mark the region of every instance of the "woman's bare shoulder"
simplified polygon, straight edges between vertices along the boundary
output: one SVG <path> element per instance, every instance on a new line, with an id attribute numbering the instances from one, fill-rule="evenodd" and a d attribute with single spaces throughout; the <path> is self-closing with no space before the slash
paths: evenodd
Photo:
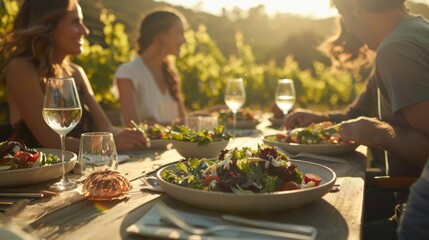
<path id="1" fill-rule="evenodd" d="M 32 62 L 24 58 L 15 58 L 11 60 L 7 66 L 6 71 L 6 82 L 9 86 L 10 83 L 22 84 L 26 82 L 32 81 L 32 79 L 36 79 L 38 82 L 39 80 L 37 69 Z"/>
<path id="2" fill-rule="evenodd" d="M 8 64 L 6 70 L 8 71 L 6 72 L 22 71 L 27 71 L 29 70 L 36 71 L 36 68 L 32 62 L 27 59 L 20 57 L 15 57 L 17 58 L 13 58 Z"/>

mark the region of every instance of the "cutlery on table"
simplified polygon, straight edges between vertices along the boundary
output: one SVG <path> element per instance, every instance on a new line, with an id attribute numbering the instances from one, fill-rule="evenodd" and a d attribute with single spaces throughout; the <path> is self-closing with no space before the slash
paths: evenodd
<path id="1" fill-rule="evenodd" d="M 281 231 L 254 228 L 237 226 L 238 225 L 218 225 L 211 227 L 204 228 L 200 227 L 196 227 L 188 223 L 173 210 L 161 202 L 156 205 L 156 207 L 162 219 L 179 228 L 189 233 L 197 235 L 210 235 L 216 232 L 225 231 L 237 231 L 245 233 L 263 235 L 287 239 L 296 239 L 305 240 L 312 239 L 307 235 L 293 232 Z"/>
<path id="2" fill-rule="evenodd" d="M 140 187 L 140 191 L 145 191 L 145 190 L 154 192 L 159 193 L 164 193 L 165 191 L 158 185 L 156 177 L 147 176 L 149 177 L 147 177 L 145 176 L 138 179 L 143 182 L 144 186 L 142 187 Z"/>
<path id="3" fill-rule="evenodd" d="M 134 127 L 135 128 L 142 133 L 144 138 L 146 138 L 146 147 L 149 148 L 150 148 L 151 144 L 150 140 L 147 136 L 146 131 L 142 128 L 140 128 L 138 124 L 133 120 L 131 120 L 131 122 Z"/>
<path id="4" fill-rule="evenodd" d="M 276 230 L 300 234 L 308 236 L 307 240 L 308 239 L 315 239 L 317 234 L 317 229 L 311 226 L 300 225 L 292 224 L 286 224 L 274 222 L 250 219 L 231 215 L 224 214 L 223 216 L 222 214 L 222 219 L 233 223 L 237 223 L 247 225 L 252 227 L 256 227 Z"/>
<path id="5" fill-rule="evenodd" d="M 305 158 L 311 158 L 317 160 L 322 160 L 339 163 L 346 163 L 348 162 L 344 159 L 330 156 L 317 154 L 304 152 L 300 152 L 296 154 L 292 154 L 284 150 L 279 148 L 279 152 L 280 151 L 286 154 L 289 158 L 294 159 L 299 159 L 300 157 Z"/>
<path id="6" fill-rule="evenodd" d="M 31 198 L 43 198 L 44 196 L 44 194 L 42 193 L 31 193 L 17 192 L 13 192 L 11 193 L 0 193 L 0 197 L 14 197 Z"/>

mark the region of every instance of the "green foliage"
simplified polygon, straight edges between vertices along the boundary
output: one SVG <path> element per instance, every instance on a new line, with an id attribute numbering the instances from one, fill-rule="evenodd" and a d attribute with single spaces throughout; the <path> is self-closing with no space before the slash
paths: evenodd
<path id="1" fill-rule="evenodd" d="M 187 43 L 182 50 L 182 56 L 176 61 L 183 80 L 183 90 L 185 97 L 185 104 L 189 110 L 199 110 L 219 104 L 223 104 L 223 93 L 228 78 L 240 77 L 244 79 L 247 96 L 246 106 L 256 109 L 267 110 L 273 101 L 277 80 L 283 78 L 290 78 L 294 80 L 297 94 L 297 105 L 301 107 L 325 109 L 339 109 L 349 104 L 362 89 L 364 83 L 356 80 L 351 72 L 333 71 L 320 62 L 314 62 L 313 71 L 300 69 L 297 62 L 290 56 L 286 58 L 282 67 L 277 67 L 273 61 L 266 64 L 258 64 L 249 45 L 245 43 L 241 33 L 236 33 L 236 55 L 224 57 L 214 42 L 207 33 L 205 27 L 201 26 L 196 31 L 188 30 L 186 34 Z"/>
<path id="2" fill-rule="evenodd" d="M 128 41 L 128 37 L 125 33 L 123 24 L 119 23 L 114 23 L 116 19 L 114 15 L 105 10 L 102 10 L 100 19 L 104 26 L 103 31 L 107 48 L 97 44 L 91 45 L 87 42 L 85 43 L 84 52 L 75 58 L 75 62 L 83 67 L 87 74 L 95 93 L 96 99 L 102 104 L 104 108 L 118 108 L 119 106 L 117 100 L 113 95 L 110 90 L 114 80 L 114 73 L 116 69 L 120 64 L 129 60 L 131 55 Z"/>
<path id="3" fill-rule="evenodd" d="M 253 47 L 246 42 L 245 35 L 241 32 L 235 33 L 235 48 L 233 54 L 226 57 L 210 36 L 205 25 L 200 25 L 195 30 L 189 29 L 185 34 L 187 44 L 183 46 L 181 57 L 175 60 L 183 81 L 182 88 L 185 98 L 185 104 L 188 110 L 200 110 L 224 103 L 224 91 L 227 79 L 240 77 L 245 80 L 247 96 L 246 106 L 255 109 L 267 110 L 273 101 L 277 80 L 283 78 L 289 78 L 294 79 L 297 93 L 297 106 L 324 109 L 339 109 L 351 102 L 356 95 L 363 89 L 364 82 L 349 72 L 336 72 L 321 62 L 313 62 L 312 70 L 302 70 L 295 59 L 291 55 L 285 58 L 283 66 L 278 66 L 276 62 L 259 63 L 255 56 Z M 86 42 L 84 47 L 85 51 L 74 59 L 77 64 L 81 65 L 86 72 L 93 87 L 97 100 L 106 108 L 118 108 L 119 104 L 111 92 L 115 70 L 122 63 L 128 61 L 133 54 L 131 50 L 128 37 L 125 31 L 125 26 L 117 21 L 114 15 L 105 10 L 101 10 L 100 19 L 103 26 L 103 45 Z M 12 20 L 18 9 L 16 1 L 8 0 L 2 0 L 7 8 L 0 8 L 0 35 L 10 28 Z M 0 98 L 4 97 L 4 89 L 0 87 Z M 6 60 L 0 56 L 0 61 Z"/>
<path id="4" fill-rule="evenodd" d="M 182 56 L 176 61 L 178 70 L 181 74 L 183 84 L 182 88 L 185 96 L 185 104 L 189 110 L 201 109 L 219 103 L 222 98 L 222 90 L 224 86 L 224 71 L 223 67 L 226 63 L 226 59 L 207 33 L 205 26 L 200 26 L 196 32 L 191 30 L 186 31 L 185 36 L 187 43 L 182 49 Z"/>
<path id="5" fill-rule="evenodd" d="M 0 0 L 0 48 L 4 44 L 4 40 L 3 36 L 12 29 L 13 21 L 19 9 L 17 1 L 13 0 Z M 3 106 L 7 106 L 6 91 L 4 85 L 0 82 L 0 121 L 7 121 L 7 107 Z M 6 56 L 0 54 L 0 66 L 4 64 L 6 60 Z"/>

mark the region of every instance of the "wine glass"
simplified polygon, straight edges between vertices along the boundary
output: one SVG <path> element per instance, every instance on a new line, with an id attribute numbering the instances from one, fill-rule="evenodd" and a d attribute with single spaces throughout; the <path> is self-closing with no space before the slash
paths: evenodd
<path id="1" fill-rule="evenodd" d="M 285 119 L 288 112 L 293 106 L 295 104 L 296 98 L 295 90 L 293 80 L 291 79 L 279 79 L 278 82 L 275 94 L 275 102 L 278 107 L 282 112 L 283 112 Z"/>
<path id="2" fill-rule="evenodd" d="M 234 79 L 229 79 L 227 83 L 225 94 L 225 101 L 226 105 L 230 108 L 233 114 L 233 136 L 235 136 L 236 126 L 236 116 L 237 112 L 244 104 L 246 100 L 246 96 L 243 79 L 241 78 L 238 78 Z"/>
<path id="3" fill-rule="evenodd" d="M 78 123 L 82 114 L 82 110 L 74 79 L 72 78 L 49 78 L 46 84 L 46 86 L 42 114 L 45 121 L 52 129 L 60 135 L 61 145 L 61 150 L 62 170 L 63 172 L 61 180 L 50 187 L 54 189 L 62 191 L 63 190 L 72 189 L 76 187 L 76 183 L 69 180 L 65 167 L 65 137 Z"/>

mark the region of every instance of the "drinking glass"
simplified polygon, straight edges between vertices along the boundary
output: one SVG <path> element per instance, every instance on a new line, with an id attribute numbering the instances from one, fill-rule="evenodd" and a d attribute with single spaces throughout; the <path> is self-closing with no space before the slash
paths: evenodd
<path id="1" fill-rule="evenodd" d="M 194 115 L 192 116 L 186 116 L 185 119 L 185 125 L 189 128 L 195 131 L 199 131 L 207 129 L 211 129 L 210 130 L 218 126 L 218 121 L 217 117 L 213 116 L 208 116 Z"/>
<path id="2" fill-rule="evenodd" d="M 81 168 L 82 175 L 86 177 L 90 174 L 95 171 L 102 171 L 107 169 L 116 170 L 118 167 L 118 156 L 113 135 L 112 133 L 108 132 L 91 132 L 87 133 L 83 133 L 81 136 L 78 158 Z"/>
<path id="3" fill-rule="evenodd" d="M 291 79 L 279 79 L 278 82 L 275 94 L 275 102 L 276 104 L 283 113 L 285 118 L 288 112 L 293 106 L 295 104 L 296 98 L 295 90 L 293 80 Z"/>
<path id="4" fill-rule="evenodd" d="M 233 135 L 235 135 L 236 127 L 236 116 L 237 112 L 244 104 L 246 100 L 246 96 L 243 79 L 241 78 L 238 78 L 234 79 L 229 79 L 227 83 L 225 94 L 225 101 L 226 105 L 230 108 L 233 114 Z"/>
<path id="5" fill-rule="evenodd" d="M 71 189 L 76 187 L 76 183 L 69 180 L 65 167 L 65 137 L 79 122 L 82 114 L 82 110 L 74 79 L 72 78 L 49 78 L 46 84 L 42 115 L 47 125 L 60 135 L 61 147 L 62 173 L 63 172 L 61 180 L 50 187 L 54 189 L 62 191 L 63 190 Z"/>

